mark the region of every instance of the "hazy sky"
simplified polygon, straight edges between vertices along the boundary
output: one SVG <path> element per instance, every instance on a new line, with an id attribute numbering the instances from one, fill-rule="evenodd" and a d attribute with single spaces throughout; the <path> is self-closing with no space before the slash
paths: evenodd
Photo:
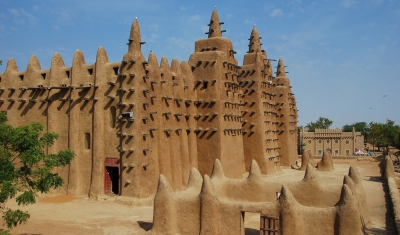
<path id="1" fill-rule="evenodd" d="M 156 54 L 160 62 L 161 56 L 166 56 L 170 62 L 174 57 L 180 61 L 187 60 L 194 49 L 195 40 L 204 38 L 212 11 L 216 5 L 220 20 L 225 23 L 222 28 L 228 31 L 222 35 L 231 40 L 237 53 L 236 57 L 241 65 L 245 53 L 248 49 L 248 39 L 254 24 L 258 28 L 264 48 L 269 58 L 276 59 L 282 57 L 287 69 L 296 98 L 299 111 L 299 125 L 304 125 L 322 116 L 333 120 L 333 128 L 360 121 L 385 122 L 388 118 L 400 124 L 399 94 L 400 74 L 400 0 L 331 0 L 307 1 L 303 0 L 275 1 L 186 1 L 116 0 L 110 1 L 74 0 L 62 1 L 50 0 L 32 1 L 0 0 L 0 58 L 3 62 L 0 73 L 4 72 L 8 58 L 14 58 L 20 71 L 26 70 L 29 57 L 33 54 L 37 56 L 43 69 L 48 69 L 54 52 L 60 53 L 67 66 L 71 66 L 73 55 L 76 49 L 82 50 L 87 64 L 94 64 L 97 48 L 102 45 L 106 50 L 110 61 L 120 61 L 127 50 L 127 41 L 132 21 L 138 16 L 142 39 L 146 44 L 142 46 L 142 51 L 146 58 L 151 50 Z"/>

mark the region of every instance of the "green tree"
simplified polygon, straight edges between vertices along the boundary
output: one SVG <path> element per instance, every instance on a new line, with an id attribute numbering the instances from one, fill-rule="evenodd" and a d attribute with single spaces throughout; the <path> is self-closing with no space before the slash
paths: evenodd
<path id="1" fill-rule="evenodd" d="M 9 199 L 15 198 L 18 205 L 24 205 L 36 203 L 35 198 L 38 192 L 45 193 L 51 189 L 55 189 L 59 187 L 63 184 L 63 180 L 57 173 L 53 173 L 55 168 L 67 166 L 73 158 L 75 154 L 69 149 L 61 151 L 55 154 L 45 154 L 46 147 L 53 145 L 58 136 L 56 133 L 42 133 L 44 128 L 42 124 L 38 123 L 33 123 L 15 128 L 6 123 L 8 120 L 6 115 L 0 112 L 0 212 L 7 228 L 10 229 L 22 223 L 25 223 L 30 216 L 27 211 L 22 211 L 18 209 L 14 210 L 7 208 L 6 204 Z M 7 231 L 0 232 L 0 234 L 7 234 Z"/>
<path id="2" fill-rule="evenodd" d="M 369 124 L 370 128 L 367 141 L 374 146 L 378 147 L 379 152 L 381 147 L 395 146 L 398 144 L 397 142 L 399 138 L 400 127 L 397 125 L 395 125 L 395 122 L 389 119 L 387 119 L 386 123 L 382 123 L 372 122 Z"/>
<path id="3" fill-rule="evenodd" d="M 357 122 L 352 124 L 343 126 L 342 130 L 344 131 L 342 132 L 352 132 L 354 126 L 355 131 L 360 132 L 364 137 L 366 140 L 368 137 L 368 133 L 370 128 L 368 124 L 365 122 Z"/>
<path id="4" fill-rule="evenodd" d="M 327 118 L 323 117 L 319 117 L 319 119 L 317 121 L 308 123 L 305 127 L 307 128 L 309 132 L 314 132 L 316 128 L 317 129 L 328 129 L 333 123 L 333 121 Z"/>

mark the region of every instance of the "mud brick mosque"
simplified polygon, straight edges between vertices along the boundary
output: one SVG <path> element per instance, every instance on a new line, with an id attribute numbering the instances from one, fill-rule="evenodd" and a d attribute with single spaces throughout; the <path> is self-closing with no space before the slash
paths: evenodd
<path id="1" fill-rule="evenodd" d="M 81 50 L 75 52 L 71 67 L 65 67 L 62 57 L 56 52 L 53 56 L 50 69 L 42 69 L 38 60 L 34 55 L 30 58 L 26 71 L 19 72 L 15 60 L 9 59 L 4 73 L 0 75 L 0 111 L 6 113 L 12 126 L 27 124 L 34 121 L 43 123 L 48 131 L 60 133 L 60 139 L 45 151 L 52 153 L 69 147 L 76 155 L 69 167 L 57 171 L 66 180 L 61 192 L 73 195 L 88 195 L 92 197 L 113 193 L 118 195 L 141 198 L 148 197 L 156 193 L 160 173 L 164 175 L 175 191 L 187 186 L 191 167 L 197 168 L 202 175 L 210 175 L 215 161 L 219 160 L 227 177 L 242 178 L 244 173 L 249 171 L 253 159 L 258 163 L 261 173 L 270 174 L 280 171 L 280 165 L 290 166 L 297 160 L 297 106 L 282 59 L 278 60 L 277 69 L 273 71 L 272 61 L 261 48 L 260 37 L 256 28 L 252 29 L 249 40 L 249 51 L 244 56 L 243 65 L 238 66 L 232 42 L 222 36 L 221 24 L 215 9 L 209 24 L 208 38 L 196 41 L 194 52 L 186 62 L 173 59 L 170 64 L 165 56 L 159 61 L 152 51 L 146 60 L 140 49 L 142 44 L 138 19 L 133 21 L 128 41 L 128 50 L 120 62 L 109 62 L 104 48 L 99 47 L 95 64 L 87 65 Z"/>

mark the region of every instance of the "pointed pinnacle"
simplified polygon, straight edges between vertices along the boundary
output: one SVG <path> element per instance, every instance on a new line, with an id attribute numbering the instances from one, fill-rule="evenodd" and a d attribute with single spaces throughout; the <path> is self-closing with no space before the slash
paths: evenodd
<path id="1" fill-rule="evenodd" d="M 254 53 L 261 52 L 261 47 L 259 34 L 257 29 L 254 24 L 254 26 L 251 33 L 250 37 L 249 48 L 249 53 Z"/>
<path id="2" fill-rule="evenodd" d="M 130 33 L 129 42 L 129 51 L 141 51 L 141 45 L 140 47 L 141 42 L 140 29 L 137 17 L 135 17 L 135 19 L 132 24 Z"/>
<path id="3" fill-rule="evenodd" d="M 286 76 L 285 67 L 283 63 L 283 61 L 281 57 L 278 62 L 277 72 L 276 74 L 277 78 L 279 76 L 284 77 Z"/>
<path id="4" fill-rule="evenodd" d="M 209 26 L 208 38 L 217 37 L 221 37 L 222 35 L 220 27 L 220 24 L 217 12 L 215 8 L 212 13 L 212 14 Z"/>

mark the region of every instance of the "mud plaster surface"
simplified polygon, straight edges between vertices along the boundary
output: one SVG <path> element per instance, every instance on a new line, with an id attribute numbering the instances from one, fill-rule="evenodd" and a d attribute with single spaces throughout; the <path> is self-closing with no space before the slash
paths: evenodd
<path id="1" fill-rule="evenodd" d="M 112 202 L 112 200 L 100 201 L 85 200 L 84 198 L 75 198 L 70 196 L 60 195 L 58 196 L 49 196 L 39 198 L 37 203 L 23 208 L 31 213 L 31 218 L 27 224 L 18 226 L 16 229 L 12 230 L 12 234 L 127 234 L 145 234 L 145 231 L 151 228 L 153 208 L 150 206 L 136 207 L 123 205 Z M 335 172 L 318 172 L 321 181 L 328 185 L 337 186 L 342 186 L 343 176 L 348 173 L 348 167 L 355 164 L 363 178 L 363 184 L 366 194 L 369 213 L 370 213 L 373 226 L 367 232 L 367 234 L 395 234 L 393 225 L 390 221 L 394 219 L 387 213 L 385 195 L 379 173 L 378 162 L 359 161 L 351 160 L 334 160 L 335 168 Z M 265 177 L 277 182 L 300 181 L 304 176 L 304 172 L 282 167 L 283 173 Z M 246 234 L 258 234 L 259 218 L 257 214 L 248 214 L 245 218 Z M 14 205 L 10 202 L 10 206 Z"/>

